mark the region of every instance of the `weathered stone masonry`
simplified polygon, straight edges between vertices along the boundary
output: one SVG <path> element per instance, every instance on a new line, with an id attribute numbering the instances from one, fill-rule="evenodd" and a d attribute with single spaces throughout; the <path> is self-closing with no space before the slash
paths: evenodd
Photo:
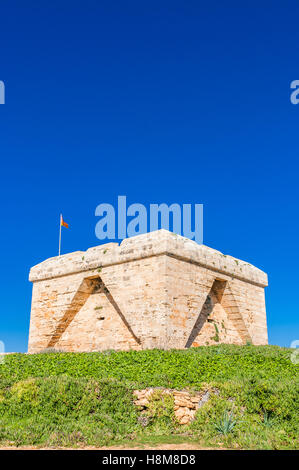
<path id="1" fill-rule="evenodd" d="M 267 344 L 267 334 L 264 288 L 267 284 L 267 275 L 256 267 L 195 242 L 164 230 L 160 230 L 124 240 L 121 244 L 111 243 L 90 248 L 85 252 L 76 252 L 49 259 L 33 267 L 30 272 L 30 279 L 33 283 L 32 304 L 29 343 L 29 352 L 33 353 L 49 348 L 70 351 L 96 351 L 110 349 L 180 348 L 219 343 L 243 344 L 250 340 L 253 344 Z"/>

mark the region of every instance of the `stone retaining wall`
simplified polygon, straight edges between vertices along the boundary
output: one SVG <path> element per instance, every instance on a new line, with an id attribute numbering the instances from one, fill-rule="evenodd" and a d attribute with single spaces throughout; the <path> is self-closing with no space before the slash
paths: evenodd
<path id="1" fill-rule="evenodd" d="M 194 419 L 196 411 L 209 399 L 210 394 L 211 393 L 207 391 L 203 392 L 195 392 L 181 391 L 170 389 L 162 389 L 149 388 L 142 390 L 134 390 L 134 396 L 135 397 L 134 403 L 142 412 L 146 412 L 152 395 L 157 390 L 164 394 L 173 396 L 174 400 L 174 412 L 177 419 L 180 424 L 187 424 Z"/>

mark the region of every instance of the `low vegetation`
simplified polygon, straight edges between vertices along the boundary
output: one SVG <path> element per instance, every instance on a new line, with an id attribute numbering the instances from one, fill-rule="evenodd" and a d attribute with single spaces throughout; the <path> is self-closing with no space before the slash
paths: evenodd
<path id="1" fill-rule="evenodd" d="M 291 350 L 274 346 L 241 346 L 221 345 L 169 351 L 155 350 L 120 352 L 108 351 L 101 353 L 67 353 L 51 352 L 32 355 L 18 354 L 8 355 L 0 366 L 0 445 L 69 446 L 105 445 L 168 442 L 175 440 L 194 441 L 203 446 L 251 449 L 298 449 L 299 367 L 290 360 Z M 209 391 L 209 398 L 197 412 L 194 420 L 187 425 L 179 425 L 174 414 L 172 396 L 166 397 L 158 389 L 164 387 L 183 390 Z M 141 413 L 133 403 L 133 389 L 157 388 L 146 413 Z"/>

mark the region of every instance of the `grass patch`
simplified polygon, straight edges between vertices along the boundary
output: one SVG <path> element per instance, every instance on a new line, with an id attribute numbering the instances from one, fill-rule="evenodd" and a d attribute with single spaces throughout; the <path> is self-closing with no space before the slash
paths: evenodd
<path id="1" fill-rule="evenodd" d="M 8 355 L 0 366 L 0 445 L 82 446 L 87 445 L 98 446 L 139 442 L 168 442 L 174 439 L 199 442 L 206 446 L 231 448 L 290 449 L 298 448 L 299 371 L 297 365 L 290 361 L 291 350 L 274 346 L 241 346 L 221 345 L 169 351 L 153 350 L 121 352 L 107 351 L 100 353 L 73 353 L 51 352 L 33 355 L 17 354 Z M 195 390 L 210 390 L 209 400 L 198 410 L 194 421 L 188 425 L 180 426 L 174 417 L 172 396 L 163 396 L 158 390 L 153 396 L 147 412 L 142 414 L 133 404 L 133 390 L 148 387 L 162 387 Z M 230 426 L 230 416 L 235 424 Z M 226 431 L 220 434 L 219 428 Z"/>

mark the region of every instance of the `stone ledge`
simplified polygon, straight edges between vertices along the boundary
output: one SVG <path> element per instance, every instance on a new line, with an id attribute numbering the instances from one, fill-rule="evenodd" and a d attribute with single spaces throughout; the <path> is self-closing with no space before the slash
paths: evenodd
<path id="1" fill-rule="evenodd" d="M 123 240 L 121 244 L 115 243 L 104 244 L 90 248 L 86 251 L 79 251 L 67 254 L 57 257 L 50 258 L 31 268 L 29 278 L 33 282 L 58 277 L 81 272 L 95 270 L 101 267 L 106 267 L 155 256 L 166 255 L 210 269 L 225 276 L 234 277 L 264 287 L 268 285 L 267 274 L 250 264 L 203 245 L 198 245 L 196 242 L 170 232 L 166 230 L 159 230 Z"/>
<path id="2" fill-rule="evenodd" d="M 152 395 L 155 391 L 159 391 L 163 394 L 172 395 L 174 399 L 174 413 L 180 425 L 187 424 L 195 418 L 196 411 L 204 405 L 209 399 L 210 395 L 210 391 L 197 392 L 179 391 L 179 390 L 163 388 L 164 389 L 156 388 L 148 388 L 143 390 L 135 390 L 133 394 L 135 398 L 133 403 L 139 408 L 141 412 L 146 412 Z"/>

